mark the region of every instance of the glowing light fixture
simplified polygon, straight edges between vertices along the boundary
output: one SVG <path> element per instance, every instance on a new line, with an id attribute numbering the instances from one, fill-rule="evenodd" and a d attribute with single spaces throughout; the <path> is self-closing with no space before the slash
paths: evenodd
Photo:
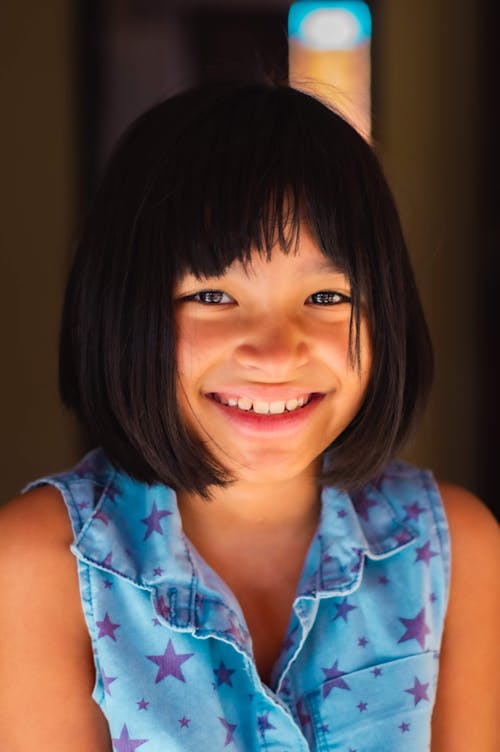
<path id="1" fill-rule="evenodd" d="M 353 0 L 344 2 L 296 2 L 290 7 L 288 24 L 289 36 L 295 38 L 305 46 L 311 49 L 322 50 L 340 50 L 349 49 L 366 41 L 371 35 L 371 16 L 367 5 L 363 2 Z"/>

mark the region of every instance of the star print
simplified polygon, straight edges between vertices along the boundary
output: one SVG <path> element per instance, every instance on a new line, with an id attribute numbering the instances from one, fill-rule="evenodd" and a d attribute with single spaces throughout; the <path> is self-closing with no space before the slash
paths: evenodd
<path id="1" fill-rule="evenodd" d="M 351 748 L 349 748 L 349 752 L 357 752 L 357 749 Z"/>
<path id="2" fill-rule="evenodd" d="M 406 633 L 397 641 L 400 643 L 411 639 L 415 639 L 418 641 L 422 648 L 425 648 L 425 638 L 431 631 L 425 623 L 425 608 L 422 608 L 420 612 L 413 619 L 399 618 L 406 628 Z"/>
<path id="3" fill-rule="evenodd" d="M 82 502 L 78 504 L 78 508 L 82 510 L 87 509 L 89 505 L 88 502 Z"/>
<path id="4" fill-rule="evenodd" d="M 409 505 L 403 505 L 407 513 L 404 519 L 407 520 L 413 519 L 414 520 L 418 520 L 420 514 L 424 513 L 425 509 L 420 507 L 417 501 Z"/>
<path id="5" fill-rule="evenodd" d="M 259 729 L 263 734 L 267 730 L 272 730 L 277 728 L 271 724 L 268 719 L 268 712 L 260 716 L 257 716 L 257 724 Z"/>
<path id="6" fill-rule="evenodd" d="M 158 599 L 158 608 L 159 612 L 164 618 L 168 620 L 170 616 L 170 611 L 171 611 L 170 607 L 166 602 L 165 598 L 162 594 Z"/>
<path id="7" fill-rule="evenodd" d="M 413 539 L 412 535 L 407 531 L 403 530 L 396 533 L 395 537 L 398 545 L 403 545 L 403 544 L 408 542 Z"/>
<path id="8" fill-rule="evenodd" d="M 325 723 L 323 723 L 322 725 L 321 723 L 320 729 L 322 732 L 327 733 L 329 730 L 329 725 Z"/>
<path id="9" fill-rule="evenodd" d="M 382 674 L 382 670 L 380 667 L 376 667 L 370 671 L 373 673 L 374 677 L 377 677 L 381 675 Z"/>
<path id="10" fill-rule="evenodd" d="M 170 638 L 164 654 L 156 656 L 147 656 L 147 658 L 157 665 L 159 670 L 154 683 L 158 683 L 168 676 L 172 676 L 180 681 L 185 682 L 185 678 L 182 671 L 181 666 L 187 660 L 194 655 L 194 653 L 182 654 L 176 654 Z"/>
<path id="11" fill-rule="evenodd" d="M 157 567 L 153 569 L 155 577 L 156 576 L 160 576 L 163 574 L 163 570 L 161 567 Z"/>
<path id="12" fill-rule="evenodd" d="M 430 550 L 430 541 L 427 541 L 423 546 L 416 549 L 417 555 L 415 562 L 422 561 L 426 564 L 429 565 L 431 558 L 438 555 L 438 553 Z"/>
<path id="13" fill-rule="evenodd" d="M 338 661 L 337 659 L 331 668 L 322 668 L 326 678 L 326 682 L 323 686 L 323 698 L 326 698 L 334 687 L 350 690 L 349 686 L 341 677 L 346 674 L 338 669 Z"/>
<path id="14" fill-rule="evenodd" d="M 112 564 L 112 556 L 113 554 L 111 550 L 102 561 L 102 565 L 106 567 L 110 567 Z"/>
<path id="15" fill-rule="evenodd" d="M 342 510 L 337 511 L 337 517 L 342 518 L 346 517 L 347 513 L 344 509 L 340 509 Z"/>
<path id="16" fill-rule="evenodd" d="M 161 626 L 161 623 L 157 617 L 153 617 L 155 618 L 152 618 L 152 622 L 155 627 L 157 626 Z"/>
<path id="17" fill-rule="evenodd" d="M 303 697 L 297 701 L 296 706 L 297 716 L 302 727 L 307 724 L 311 722 L 311 717 L 306 711 L 304 705 L 304 701 Z"/>
<path id="18" fill-rule="evenodd" d="M 362 636 L 363 637 L 358 638 L 358 646 L 365 647 L 368 643 L 368 639 L 367 641 L 366 637 Z"/>
<path id="19" fill-rule="evenodd" d="M 433 591 L 429 596 L 429 602 L 435 602 L 437 599 L 437 597 L 435 593 Z"/>
<path id="20" fill-rule="evenodd" d="M 334 621 L 341 617 L 347 624 L 347 617 L 349 612 L 357 608 L 356 606 L 352 606 L 347 603 L 347 598 L 345 598 L 341 604 L 336 605 L 337 611 L 336 616 L 331 620 Z"/>
<path id="21" fill-rule="evenodd" d="M 407 732 L 409 732 L 410 726 L 410 724 L 405 722 L 403 722 L 399 725 L 399 729 L 400 728 L 402 733 Z"/>
<path id="22" fill-rule="evenodd" d="M 95 520 L 99 520 L 103 522 L 106 525 L 110 524 L 109 523 L 109 518 L 107 514 L 101 510 L 99 510 L 94 513 L 93 517 Z"/>
<path id="23" fill-rule="evenodd" d="M 107 487 L 106 491 L 106 495 L 109 500 L 113 502 L 115 502 L 115 496 L 120 493 L 120 488 L 113 484 L 111 484 Z"/>
<path id="24" fill-rule="evenodd" d="M 414 687 L 409 689 L 403 690 L 407 693 L 414 695 L 414 706 L 416 706 L 421 700 L 425 700 L 429 701 L 429 697 L 427 695 L 427 689 L 430 683 L 421 684 L 419 680 L 416 676 L 414 679 Z"/>
<path id="25" fill-rule="evenodd" d="M 388 578 L 384 575 L 383 575 L 378 578 L 378 583 L 383 585 L 387 585 L 389 582 Z"/>
<path id="26" fill-rule="evenodd" d="M 236 671 L 233 669 L 228 669 L 221 659 L 219 668 L 212 670 L 216 674 L 217 680 L 217 687 L 224 683 L 231 687 L 233 686 L 231 680 L 231 674 Z"/>
<path id="27" fill-rule="evenodd" d="M 171 515 L 171 512 L 164 510 L 158 510 L 156 502 L 153 502 L 151 514 L 141 520 L 141 522 L 147 526 L 144 538 L 145 541 L 154 531 L 163 536 L 163 530 L 161 526 L 161 520 L 165 517 Z"/>
<path id="28" fill-rule="evenodd" d="M 116 629 L 120 627 L 120 624 L 115 624 L 111 621 L 109 616 L 107 612 L 106 613 L 104 619 L 96 622 L 96 623 L 99 628 L 98 640 L 103 637 L 108 636 L 114 641 L 116 641 L 116 637 L 114 633 Z"/>
<path id="29" fill-rule="evenodd" d="M 226 739 L 224 745 L 224 747 L 228 746 L 233 740 L 234 733 L 237 727 L 237 724 L 232 724 L 227 721 L 223 718 L 219 716 L 219 720 L 226 730 L 227 734 L 226 735 Z"/>
<path id="30" fill-rule="evenodd" d="M 360 712 L 366 711 L 367 709 L 367 702 L 360 701 L 357 706 Z"/>
<path id="31" fill-rule="evenodd" d="M 369 511 L 372 507 L 377 506 L 377 502 L 369 498 L 366 493 L 362 491 L 354 495 L 352 501 L 357 514 L 365 520 L 368 521 Z"/>
<path id="32" fill-rule="evenodd" d="M 150 703 L 143 698 L 141 700 L 136 702 L 137 705 L 139 710 L 147 710 L 148 706 Z"/>
<path id="33" fill-rule="evenodd" d="M 188 719 L 188 718 L 184 716 L 180 719 L 178 719 L 180 724 L 181 729 L 182 728 L 186 728 L 189 727 L 190 719 Z"/>
<path id="34" fill-rule="evenodd" d="M 127 727 L 124 723 L 119 739 L 112 739 L 113 745 L 116 752 L 135 752 L 136 749 L 143 744 L 149 740 L 145 739 L 130 739 Z"/>
<path id="35" fill-rule="evenodd" d="M 117 677 L 113 677 L 109 676 L 109 678 L 105 673 L 103 669 L 101 669 L 101 676 L 105 693 L 111 696 L 110 685 L 111 683 L 115 681 Z"/>
<path id="36" fill-rule="evenodd" d="M 225 634 L 230 635 L 234 638 L 237 643 L 242 644 L 246 643 L 247 637 L 246 632 L 241 629 L 239 625 L 232 621 L 230 621 L 230 626 L 225 630 Z"/>
<path id="37" fill-rule="evenodd" d="M 104 582 L 104 587 L 105 589 L 109 589 L 112 588 L 112 582 L 108 579 L 107 578 Z"/>

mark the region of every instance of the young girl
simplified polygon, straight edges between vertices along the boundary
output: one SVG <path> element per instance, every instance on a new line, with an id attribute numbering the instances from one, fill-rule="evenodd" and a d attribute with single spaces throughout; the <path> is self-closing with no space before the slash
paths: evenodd
<path id="1" fill-rule="evenodd" d="M 486 507 L 464 490 L 435 482 L 431 474 L 394 459 L 423 407 L 431 379 L 431 347 L 393 200 L 371 148 L 345 121 L 314 98 L 289 88 L 264 84 L 213 84 L 181 94 L 153 108 L 130 127 L 115 152 L 85 227 L 67 287 L 61 335 L 60 383 L 63 400 L 83 421 L 98 447 L 71 470 L 37 481 L 2 509 L 0 519 L 0 740 L 4 752 L 158 752 L 238 750 L 377 752 L 493 752 L 496 703 L 493 676 L 496 525 Z"/>

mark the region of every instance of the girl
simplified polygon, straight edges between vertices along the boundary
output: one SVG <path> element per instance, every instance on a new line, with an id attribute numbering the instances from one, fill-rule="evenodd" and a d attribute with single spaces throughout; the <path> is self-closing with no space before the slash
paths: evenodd
<path id="1" fill-rule="evenodd" d="M 0 736 L 5 752 L 172 752 L 191 750 L 393 752 L 493 752 L 495 700 L 489 669 L 494 645 L 494 553 L 499 534 L 487 508 L 464 490 L 436 483 L 431 475 L 395 459 L 425 402 L 431 379 L 431 347 L 395 208 L 375 156 L 361 137 L 336 114 L 312 97 L 289 88 L 253 83 L 204 86 L 157 105 L 131 126 L 116 150 L 85 227 L 67 287 L 61 335 L 60 383 L 63 400 L 83 421 L 97 446 L 74 469 L 34 482 L 1 513 Z"/>

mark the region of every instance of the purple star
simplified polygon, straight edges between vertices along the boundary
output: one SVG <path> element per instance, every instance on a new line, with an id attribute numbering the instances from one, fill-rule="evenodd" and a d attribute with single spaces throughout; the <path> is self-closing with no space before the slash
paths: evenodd
<path id="1" fill-rule="evenodd" d="M 112 581 L 111 581 L 108 579 L 107 578 L 104 582 L 104 587 L 105 589 L 109 589 L 112 588 Z"/>
<path id="2" fill-rule="evenodd" d="M 101 510 L 99 510 L 94 513 L 93 517 L 97 520 L 101 520 L 106 526 L 109 524 L 109 518 L 107 514 Z"/>
<path id="3" fill-rule="evenodd" d="M 373 673 L 374 677 L 377 677 L 381 675 L 382 674 L 382 670 L 380 667 L 376 667 L 370 671 Z"/>
<path id="4" fill-rule="evenodd" d="M 378 578 L 378 583 L 383 585 L 387 585 L 389 582 L 388 578 L 384 575 L 383 575 Z"/>
<path id="5" fill-rule="evenodd" d="M 406 628 L 406 633 L 397 641 L 400 643 L 411 639 L 415 639 L 418 641 L 422 648 L 425 648 L 425 638 L 431 631 L 425 623 L 425 608 L 422 608 L 420 612 L 412 619 L 402 618 L 398 618 Z"/>
<path id="6" fill-rule="evenodd" d="M 233 736 L 235 731 L 237 727 L 237 724 L 232 724 L 227 721 L 223 718 L 219 716 L 219 720 L 224 727 L 226 731 L 226 739 L 224 745 L 224 747 L 228 746 L 233 740 Z"/>
<path id="7" fill-rule="evenodd" d="M 421 684 L 417 677 L 415 677 L 414 682 L 414 687 L 409 689 L 403 690 L 407 693 L 414 695 L 414 706 L 416 706 L 421 700 L 425 700 L 429 701 L 429 697 L 427 695 L 427 690 L 429 683 Z"/>
<path id="8" fill-rule="evenodd" d="M 420 514 L 425 513 L 425 509 L 420 507 L 417 501 L 409 505 L 403 505 L 407 513 L 404 519 L 407 520 L 413 519 L 414 520 L 418 520 Z"/>
<path id="9" fill-rule="evenodd" d="M 116 629 L 120 627 L 120 624 L 115 624 L 111 621 L 109 616 L 107 612 L 106 613 L 104 619 L 96 622 L 99 629 L 98 639 L 107 636 L 116 641 L 116 637 L 114 633 Z"/>
<path id="10" fill-rule="evenodd" d="M 368 639 L 367 641 L 366 637 L 362 636 L 363 637 L 358 638 L 358 646 L 365 647 L 368 643 Z"/>
<path id="11" fill-rule="evenodd" d="M 166 603 L 165 597 L 162 594 L 158 599 L 158 608 L 159 612 L 164 618 L 168 620 L 169 619 L 171 610 L 170 606 Z"/>
<path id="12" fill-rule="evenodd" d="M 407 531 L 406 530 L 402 530 L 397 533 L 396 533 L 395 537 L 398 545 L 402 545 L 408 542 L 413 539 L 412 535 Z"/>
<path id="13" fill-rule="evenodd" d="M 231 687 L 233 686 L 231 680 L 231 675 L 236 671 L 233 669 L 228 669 L 221 659 L 219 668 L 212 671 L 216 674 L 217 680 L 217 687 L 224 683 Z"/>
<path id="14" fill-rule="evenodd" d="M 341 518 L 345 518 L 347 514 L 347 513 L 344 509 L 340 509 L 342 510 L 337 511 L 337 517 Z"/>
<path id="15" fill-rule="evenodd" d="M 114 503 L 115 501 L 115 496 L 120 493 L 120 488 L 113 484 L 111 484 L 107 487 L 106 491 L 106 495 L 108 499 Z"/>
<path id="16" fill-rule="evenodd" d="M 111 696 L 110 685 L 111 683 L 115 681 L 117 677 L 113 677 L 109 676 L 109 678 L 105 673 L 103 669 L 101 669 L 101 677 L 103 684 L 104 692 L 110 696 Z"/>
<path id="17" fill-rule="evenodd" d="M 139 710 L 147 710 L 148 706 L 150 703 L 143 698 L 139 701 L 136 701 Z"/>
<path id="18" fill-rule="evenodd" d="M 361 713 L 362 712 L 367 710 L 367 702 L 361 701 L 360 701 L 357 706 L 357 707 Z"/>
<path id="19" fill-rule="evenodd" d="M 377 502 L 369 498 L 366 492 L 362 491 L 354 495 L 352 501 L 357 514 L 365 520 L 368 521 L 369 511 L 372 507 L 377 506 Z"/>
<path id="20" fill-rule="evenodd" d="M 337 610 L 336 616 L 332 619 L 334 621 L 340 617 L 347 623 L 347 616 L 350 611 L 356 609 L 357 607 L 349 605 L 346 598 L 345 597 L 342 603 L 335 606 Z"/>
<path id="21" fill-rule="evenodd" d="M 181 717 L 183 718 L 177 719 L 179 720 L 180 726 L 181 728 L 185 728 L 189 727 L 190 719 L 189 719 L 185 716 Z"/>
<path id="22" fill-rule="evenodd" d="M 111 550 L 102 561 L 101 564 L 106 567 L 111 567 L 112 565 L 112 556 L 113 554 Z"/>
<path id="23" fill-rule="evenodd" d="M 435 602 L 437 599 L 437 597 L 435 593 L 433 591 L 429 596 L 429 602 Z"/>
<path id="24" fill-rule="evenodd" d="M 153 626 L 161 626 L 161 623 L 157 617 L 153 617 L 152 620 Z"/>
<path id="25" fill-rule="evenodd" d="M 322 723 L 320 727 L 321 731 L 325 733 L 327 733 L 329 730 L 329 725 L 325 723 Z"/>
<path id="26" fill-rule="evenodd" d="M 268 713 L 264 713 L 263 715 L 257 717 L 257 723 L 259 731 L 263 733 L 267 730 L 271 730 L 277 728 L 271 724 L 268 719 Z"/>
<path id="27" fill-rule="evenodd" d="M 409 732 L 410 726 L 410 724 L 406 722 L 402 722 L 399 726 L 399 729 L 400 727 L 402 733 L 407 732 Z"/>
<path id="28" fill-rule="evenodd" d="M 416 556 L 415 563 L 422 560 L 425 564 L 429 565 L 431 558 L 438 555 L 438 553 L 430 550 L 430 541 L 427 541 L 423 546 L 416 549 L 417 553 L 417 558 Z"/>
<path id="29" fill-rule="evenodd" d="M 82 510 L 87 509 L 89 505 L 88 502 L 80 502 L 82 503 L 78 503 L 78 508 Z"/>
<path id="30" fill-rule="evenodd" d="M 147 656 L 147 658 L 157 665 L 159 669 L 155 682 L 158 683 L 168 676 L 172 676 L 185 683 L 185 678 L 182 671 L 181 665 L 195 654 L 191 653 L 185 654 L 176 654 L 170 638 L 164 654 L 156 656 Z"/>
<path id="31" fill-rule="evenodd" d="M 343 672 L 338 669 L 338 661 L 337 659 L 331 668 L 322 668 L 326 678 L 326 682 L 323 686 L 323 698 L 326 698 L 334 687 L 350 690 L 349 686 L 341 677 L 347 672 Z"/>
<path id="32" fill-rule="evenodd" d="M 124 723 L 119 739 L 112 739 L 113 745 L 116 751 L 117 752 L 135 752 L 136 749 L 143 744 L 149 740 L 145 739 L 130 739 L 127 727 Z"/>
<path id="33" fill-rule="evenodd" d="M 304 699 L 302 696 L 296 703 L 296 709 L 298 718 L 300 723 L 302 727 L 311 722 L 311 717 L 306 711 L 304 704 Z"/>
<path id="34" fill-rule="evenodd" d="M 153 569 L 155 577 L 156 576 L 160 576 L 163 574 L 163 570 L 161 567 L 157 567 Z"/>
<path id="35" fill-rule="evenodd" d="M 145 541 L 154 531 L 163 536 L 163 531 L 161 525 L 161 520 L 165 517 L 171 515 L 171 512 L 164 510 L 158 510 L 155 502 L 153 502 L 152 511 L 147 517 L 142 519 L 141 522 L 147 526 L 144 538 Z"/>

